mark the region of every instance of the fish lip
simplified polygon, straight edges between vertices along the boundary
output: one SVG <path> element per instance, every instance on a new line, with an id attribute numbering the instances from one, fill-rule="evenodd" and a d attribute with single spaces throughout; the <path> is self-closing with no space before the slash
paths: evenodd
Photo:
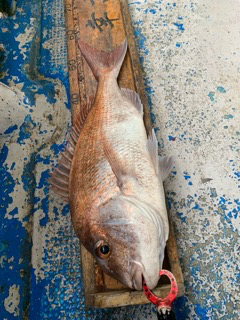
<path id="1" fill-rule="evenodd" d="M 157 282 L 155 285 L 148 277 L 148 281 L 144 276 L 143 278 L 149 290 L 153 290 L 157 285 Z"/>
<path id="2" fill-rule="evenodd" d="M 144 270 L 144 266 L 140 262 L 133 260 L 131 264 L 131 277 L 132 287 L 133 289 L 141 291 L 143 288 L 143 284 Z"/>
<path id="3" fill-rule="evenodd" d="M 145 273 L 143 275 L 143 282 L 144 280 L 149 290 L 153 290 L 157 285 L 157 282 L 156 284 L 152 282 L 148 275 Z"/>
<path id="4" fill-rule="evenodd" d="M 146 272 L 144 267 L 142 263 L 139 262 L 134 260 L 132 263 L 131 278 L 132 287 L 133 289 L 141 291 L 143 288 L 143 284 L 144 280 L 147 286 L 150 290 L 154 289 L 156 287 L 157 283 L 153 283 L 152 281 Z"/>

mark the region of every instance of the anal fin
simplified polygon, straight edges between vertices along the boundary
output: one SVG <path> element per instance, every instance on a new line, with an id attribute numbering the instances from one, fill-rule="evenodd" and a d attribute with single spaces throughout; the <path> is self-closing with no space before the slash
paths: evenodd
<path id="1" fill-rule="evenodd" d="M 148 149 L 150 154 L 153 165 L 155 169 L 156 175 L 164 182 L 170 173 L 173 167 L 173 158 L 171 157 L 166 157 L 168 156 L 162 157 L 158 156 L 158 144 L 156 136 L 156 135 L 153 128 L 152 131 L 148 137 L 147 146 Z"/>

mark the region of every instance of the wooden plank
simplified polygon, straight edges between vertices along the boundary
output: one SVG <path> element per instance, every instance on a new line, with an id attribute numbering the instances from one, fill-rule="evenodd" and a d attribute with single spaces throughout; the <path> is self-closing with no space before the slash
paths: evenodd
<path id="1" fill-rule="evenodd" d="M 95 285 L 96 287 L 95 280 L 95 264 L 93 256 L 87 251 L 83 245 L 81 245 L 81 251 L 82 271 L 83 280 L 85 296 L 85 301 L 86 305 L 92 305 L 92 302 L 90 294 L 96 293 L 95 292 Z"/>
<path id="2" fill-rule="evenodd" d="M 169 235 L 169 237 L 167 243 L 167 254 L 170 265 L 170 270 L 174 275 L 178 283 L 179 284 L 183 284 L 183 276 L 179 261 L 179 259 L 177 253 L 177 247 L 176 240 L 174 236 L 173 227 L 171 222 L 169 221 L 170 230 Z"/>
<path id="3" fill-rule="evenodd" d="M 73 13 L 73 7 L 72 0 L 65 0 L 65 19 L 67 28 L 66 32 L 66 36 L 68 51 L 68 71 L 70 86 L 70 97 L 72 112 L 72 116 L 74 119 L 75 115 L 75 111 L 77 112 L 80 108 L 80 97 L 79 78 L 79 74 L 77 66 L 78 66 L 77 62 L 76 43 L 76 33 L 74 24 Z"/>
<path id="4" fill-rule="evenodd" d="M 91 300 L 91 306 L 98 308 L 109 308 L 129 305 L 144 304 L 150 303 L 149 302 L 143 293 L 144 292 L 138 291 L 132 291 L 128 290 L 114 291 L 91 294 L 88 295 L 89 300 Z M 169 290 L 169 285 L 163 285 L 152 291 L 159 297 L 164 297 L 168 294 Z M 179 291 L 178 296 L 182 296 L 185 291 L 183 283 L 178 284 Z"/>
<path id="5" fill-rule="evenodd" d="M 93 76 L 91 71 L 81 55 L 77 42 L 79 38 L 83 41 L 101 50 L 110 51 L 121 43 L 127 35 L 128 41 L 128 50 L 118 80 L 120 86 L 133 89 L 139 93 L 144 107 L 144 120 L 147 132 L 152 128 L 149 109 L 145 93 L 143 81 L 129 13 L 127 0 L 65 0 L 65 7 L 67 32 L 68 59 L 70 90 L 73 121 L 83 102 L 87 97 L 95 95 L 97 83 Z M 93 258 L 82 245 L 81 250 L 82 270 L 86 305 L 100 308 L 122 306 L 127 305 L 149 303 L 143 292 L 138 292 L 127 288 L 119 282 L 102 272 L 100 268 L 96 266 Z M 184 294 L 183 278 L 177 255 L 176 243 L 171 225 L 170 226 L 170 233 L 166 251 L 166 258 L 164 262 L 164 267 L 172 271 L 176 278 L 179 286 L 179 295 Z M 170 286 L 163 281 L 167 280 L 161 279 L 159 285 L 154 291 L 158 296 L 163 296 L 168 293 Z"/>
<path id="6" fill-rule="evenodd" d="M 121 12 L 123 17 L 124 23 L 125 31 L 128 41 L 128 45 L 130 56 L 132 72 L 133 74 L 135 87 L 135 91 L 139 94 L 144 110 L 144 120 L 145 126 L 147 131 L 151 130 L 152 126 L 149 107 L 146 96 L 142 73 L 139 62 L 139 58 L 137 49 L 136 47 L 134 34 L 133 29 L 131 24 L 131 20 L 128 7 L 128 3 L 127 0 L 120 0 L 121 6 Z"/>

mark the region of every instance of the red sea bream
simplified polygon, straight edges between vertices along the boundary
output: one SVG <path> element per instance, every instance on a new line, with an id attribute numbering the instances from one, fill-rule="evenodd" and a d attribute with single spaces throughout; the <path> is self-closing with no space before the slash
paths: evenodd
<path id="1" fill-rule="evenodd" d="M 73 126 L 68 144 L 57 169 L 53 173 L 51 181 L 53 190 L 69 200 L 72 219 L 75 231 L 81 242 L 94 257 L 102 269 L 111 276 L 117 279 L 130 288 L 142 290 L 143 276 L 149 288 L 153 289 L 157 284 L 164 257 L 164 251 L 169 231 L 169 227 L 163 185 L 163 181 L 171 170 L 172 164 L 171 158 L 159 158 L 156 136 L 153 130 L 148 138 L 143 121 L 143 108 L 139 97 L 134 91 L 119 88 L 117 78 L 127 50 L 127 40 L 110 53 L 99 51 L 80 41 L 79 46 L 84 57 L 98 82 L 97 91 L 94 101 L 86 102 Z"/>

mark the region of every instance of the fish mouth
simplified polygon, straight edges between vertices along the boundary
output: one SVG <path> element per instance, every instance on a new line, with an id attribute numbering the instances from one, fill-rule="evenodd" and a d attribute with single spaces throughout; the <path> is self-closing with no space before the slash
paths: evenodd
<path id="1" fill-rule="evenodd" d="M 143 274 L 144 268 L 142 264 L 137 262 L 138 261 L 133 261 L 132 265 L 131 274 L 132 274 L 131 278 L 132 284 L 132 288 L 136 290 L 142 290 L 143 286 Z"/>
<path id="2" fill-rule="evenodd" d="M 155 288 L 158 282 L 159 278 L 158 274 L 155 279 L 150 279 L 150 278 L 146 272 L 144 267 L 141 263 L 134 260 L 132 263 L 131 274 L 131 278 L 132 288 L 139 291 L 143 290 L 143 281 L 145 280 L 146 283 L 149 289 L 151 290 Z"/>

